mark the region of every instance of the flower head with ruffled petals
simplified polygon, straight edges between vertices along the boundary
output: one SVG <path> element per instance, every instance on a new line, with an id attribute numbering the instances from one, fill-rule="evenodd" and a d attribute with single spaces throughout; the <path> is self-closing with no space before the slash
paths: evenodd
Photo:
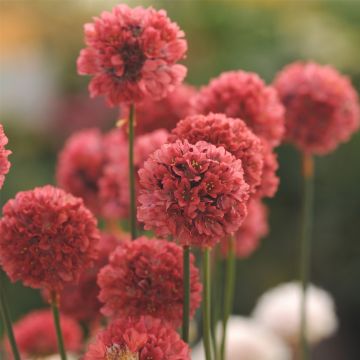
<path id="1" fill-rule="evenodd" d="M 0 190 L 2 187 L 4 182 L 5 176 L 8 172 L 10 168 L 10 162 L 8 161 L 8 157 L 11 153 L 12 152 L 6 149 L 5 148 L 6 144 L 7 146 L 8 140 L 4 132 L 2 124 L 0 124 Z"/>

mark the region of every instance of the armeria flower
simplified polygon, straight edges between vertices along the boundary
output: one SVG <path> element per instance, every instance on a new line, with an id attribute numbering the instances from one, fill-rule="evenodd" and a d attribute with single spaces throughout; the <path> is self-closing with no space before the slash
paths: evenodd
<path id="1" fill-rule="evenodd" d="M 322 66 L 312 62 L 296 62 L 285 67 L 276 77 L 274 84 L 286 109 L 286 138 L 304 152 L 314 154 L 323 155 L 332 151 L 342 142 L 348 141 L 350 137 L 360 126 L 360 108 L 357 94 L 348 78 L 342 75 L 330 66 Z"/>
<path id="2" fill-rule="evenodd" d="M 53 354 L 58 353 L 57 339 L 52 312 L 46 309 L 47 310 L 37 310 L 30 313 L 14 324 L 14 334 L 20 352 L 24 358 L 32 358 L 36 359 L 45 357 Z M 61 329 L 64 341 L 64 344 L 66 351 L 73 352 L 77 352 L 81 350 L 83 338 L 82 331 L 80 327 L 74 319 L 61 314 Z"/>
<path id="3" fill-rule="evenodd" d="M 260 183 L 263 165 L 262 145 L 260 139 L 256 136 L 251 131 L 242 120 L 238 119 L 229 118 L 222 114 L 215 114 L 211 113 L 207 116 L 199 115 L 195 115 L 189 116 L 178 123 L 176 127 L 171 133 L 169 140 L 174 141 L 178 139 L 182 140 L 186 140 L 193 144 L 199 141 L 205 141 L 217 146 L 221 146 L 234 155 L 236 158 L 241 160 L 244 171 L 244 176 L 245 180 L 249 186 L 251 192 L 255 192 L 257 187 Z"/>
<path id="4" fill-rule="evenodd" d="M 139 195 L 138 219 L 144 223 L 147 230 L 153 229 L 160 236 L 173 235 L 183 245 L 211 246 L 239 228 L 246 215 L 246 202 L 249 196 L 249 188 L 244 179 L 241 162 L 223 148 L 202 141 L 193 145 L 186 141 L 178 141 L 174 143 L 164 145 L 152 154 L 139 172 L 141 189 Z"/>
<path id="5" fill-rule="evenodd" d="M 253 312 L 253 316 L 258 322 L 271 329 L 280 336 L 293 345 L 297 344 L 299 338 L 300 328 L 300 312 L 302 292 L 300 284 L 296 282 L 292 282 L 279 285 L 263 294 L 259 299 Z M 329 293 L 311 284 L 306 292 L 307 337 L 309 342 L 314 344 L 332 335 L 337 330 L 337 319 L 335 311 L 334 301 Z"/>
<path id="6" fill-rule="evenodd" d="M 121 243 L 130 239 L 125 235 L 121 238 L 102 232 L 100 241 L 98 245 L 99 257 L 93 267 L 85 270 L 81 275 L 78 284 L 66 284 L 60 293 L 60 308 L 61 312 L 79 321 L 90 323 L 99 320 L 101 304 L 98 298 L 100 290 L 97 284 L 97 277 L 101 268 L 108 264 L 108 258 L 110 253 Z M 45 292 L 43 297 L 48 298 L 49 296 L 48 292 Z"/>
<path id="7" fill-rule="evenodd" d="M 82 200 L 74 197 L 60 189 L 48 185 L 31 190 L 18 193 L 15 198 L 8 201 L 3 208 L 3 216 L 0 222 L 0 263 L 12 281 L 20 280 L 27 286 L 59 291 L 67 283 L 77 281 L 82 271 L 92 265 L 93 261 L 97 256 L 96 248 L 99 237 L 96 219 L 84 205 Z"/>
<path id="8" fill-rule="evenodd" d="M 111 254 L 109 265 L 105 266 L 99 274 L 98 283 L 101 289 L 99 299 L 105 304 L 102 309 L 103 314 L 111 317 L 124 316 L 133 316 L 150 315 L 172 324 L 175 328 L 181 325 L 183 308 L 183 281 L 182 248 L 165 240 L 151 239 L 141 237 L 134 241 L 123 243 Z M 191 278 L 190 303 L 190 311 L 192 317 L 200 304 L 202 287 L 199 280 L 199 272 L 195 265 L 195 259 L 192 255 L 190 269 Z"/>
<path id="9" fill-rule="evenodd" d="M 155 130 L 160 129 L 172 130 L 176 125 L 179 120 L 184 118 L 192 113 L 192 106 L 191 101 L 196 93 L 196 88 L 186 84 L 181 84 L 164 98 L 158 101 L 155 101 L 150 98 L 146 98 L 141 103 L 137 104 L 135 108 L 136 134 L 140 135 L 141 134 L 149 133 Z M 121 118 L 128 119 L 128 111 L 121 111 Z"/>
<path id="10" fill-rule="evenodd" d="M 157 319 L 150 317 L 143 317 L 139 318 L 122 318 L 115 321 L 106 329 L 99 334 L 94 342 L 89 347 L 84 357 L 84 360 L 146 360 L 150 359 L 155 360 L 190 360 L 190 350 L 187 344 L 182 341 L 177 333 L 174 329 Z"/>
<path id="11" fill-rule="evenodd" d="M 123 4 L 115 6 L 111 12 L 104 12 L 98 17 L 94 18 L 94 22 L 85 24 L 84 28 L 86 48 L 81 51 L 77 62 L 78 72 L 82 75 L 94 75 L 89 87 L 91 96 L 105 95 L 110 105 L 117 105 L 121 103 L 127 103 L 138 102 L 147 97 L 158 100 L 164 97 L 183 81 L 187 71 L 185 66 L 175 63 L 186 56 L 187 44 L 184 35 L 176 23 L 171 22 L 164 10 L 157 11 L 150 7 L 146 9 L 139 7 L 132 9 Z"/>
<path id="12" fill-rule="evenodd" d="M 0 190 L 2 187 L 4 182 L 5 176 L 8 172 L 10 168 L 10 162 L 8 161 L 8 157 L 11 153 L 12 152 L 4 148 L 8 144 L 8 139 L 5 134 L 3 128 L 2 124 L 0 124 Z"/>
<path id="13" fill-rule="evenodd" d="M 250 256 L 257 248 L 261 239 L 267 235 L 269 230 L 267 219 L 267 214 L 268 212 L 266 207 L 260 200 L 256 199 L 250 199 L 248 206 L 248 214 L 243 223 L 239 229 L 234 235 L 235 245 L 235 253 L 237 257 L 242 258 Z M 228 242 L 224 240 L 221 244 L 223 253 L 226 254 L 228 249 Z"/>
<path id="14" fill-rule="evenodd" d="M 243 71 L 232 71 L 223 73 L 218 77 L 210 81 L 208 85 L 202 88 L 194 100 L 194 107 L 196 112 L 206 114 L 211 112 L 216 113 L 223 113 L 229 117 L 243 119 L 253 132 L 262 139 L 269 143 L 273 147 L 279 145 L 282 140 L 284 132 L 284 109 L 280 101 L 274 88 L 270 86 L 266 86 L 262 79 L 257 74 Z"/>
<path id="15" fill-rule="evenodd" d="M 101 205 L 99 201 L 99 180 L 103 174 L 103 170 L 106 160 L 104 152 L 104 147 L 102 135 L 98 129 L 87 129 L 76 133 L 69 138 L 59 155 L 56 173 L 57 182 L 62 188 L 83 199 L 87 207 L 96 214 L 101 214 Z"/>

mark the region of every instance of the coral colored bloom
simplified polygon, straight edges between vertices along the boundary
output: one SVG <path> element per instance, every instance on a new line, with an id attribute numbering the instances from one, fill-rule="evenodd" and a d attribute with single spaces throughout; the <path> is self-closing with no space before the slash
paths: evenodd
<path id="1" fill-rule="evenodd" d="M 182 245 L 212 246 L 227 235 L 236 231 L 240 226 L 246 215 L 246 202 L 249 196 L 249 186 L 245 183 L 241 162 L 223 148 L 202 141 L 193 145 L 188 142 L 179 140 L 174 143 L 164 145 L 151 155 L 139 172 L 141 189 L 139 195 L 138 220 L 144 222 L 147 230 L 153 229 L 160 236 L 173 235 Z"/>
<path id="2" fill-rule="evenodd" d="M 8 201 L 3 208 L 3 216 L 0 222 L 0 263 L 12 281 L 20 280 L 27 286 L 59 291 L 67 283 L 76 282 L 83 270 L 91 266 L 97 255 L 96 247 L 99 239 L 99 234 L 96 220 L 89 210 L 84 206 L 82 200 L 74 197 L 60 189 L 49 185 L 18 193 L 15 198 Z"/>
<path id="3" fill-rule="evenodd" d="M 270 86 L 266 86 L 262 79 L 257 74 L 243 71 L 231 71 L 223 73 L 218 77 L 211 80 L 207 86 L 203 87 L 194 99 L 194 108 L 196 112 L 204 114 L 212 113 L 223 113 L 229 117 L 242 119 L 256 135 L 267 142 L 273 147 L 279 145 L 282 140 L 284 132 L 284 109 L 280 101 L 274 88 Z"/>
<path id="4" fill-rule="evenodd" d="M 268 212 L 266 207 L 260 200 L 256 199 L 250 199 L 248 206 L 248 214 L 243 223 L 239 229 L 234 235 L 235 243 L 235 252 L 236 256 L 240 258 L 244 258 L 249 256 L 256 250 L 259 245 L 260 240 L 268 234 L 269 229 L 267 219 Z M 222 250 L 225 255 L 227 252 L 227 239 L 222 241 Z"/>
<path id="5" fill-rule="evenodd" d="M 42 358 L 53 354 L 58 353 L 57 339 L 52 312 L 46 309 L 47 310 L 37 310 L 30 313 L 14 324 L 14 333 L 19 350 L 24 358 Z M 61 328 L 66 351 L 75 352 L 81 350 L 83 338 L 80 326 L 71 318 L 61 314 Z"/>
<path id="6" fill-rule="evenodd" d="M 152 99 L 147 98 L 143 101 L 135 106 L 135 116 L 136 126 L 135 128 L 136 134 L 142 134 L 149 133 L 155 130 L 160 129 L 172 130 L 180 119 L 182 119 L 191 114 L 192 110 L 192 106 L 191 101 L 196 93 L 196 88 L 186 84 L 181 84 L 173 91 L 160 101 L 155 101 Z M 128 111 L 122 111 L 121 118 L 128 119 Z"/>
<path id="7" fill-rule="evenodd" d="M 286 139 L 294 144 L 303 151 L 310 154 L 324 155 L 332 151 L 342 142 L 348 141 L 350 137 L 360 126 L 360 107 L 357 93 L 348 78 L 342 75 L 330 66 L 322 66 L 312 62 L 305 63 L 297 62 L 287 66 L 277 75 L 274 84 L 286 109 Z"/>
<path id="8" fill-rule="evenodd" d="M 151 317 L 143 317 L 139 318 L 122 318 L 115 321 L 99 334 L 94 342 L 89 347 L 84 357 L 84 360 L 146 360 L 150 359 L 155 360 L 190 360 L 190 350 L 187 344 L 182 341 L 176 331 L 159 320 Z"/>
<path id="9" fill-rule="evenodd" d="M 105 304 L 102 309 L 104 315 L 112 317 L 150 315 L 172 324 L 175 328 L 180 326 L 182 321 L 183 299 L 183 279 L 182 248 L 178 245 L 165 240 L 149 239 L 145 237 L 141 237 L 134 241 L 123 243 L 110 255 L 110 263 L 101 270 L 98 279 L 98 283 L 101 289 L 99 299 Z M 190 268 L 191 280 L 190 300 L 191 304 L 190 308 L 191 316 L 193 316 L 201 301 L 201 291 L 202 287 L 199 280 L 199 272 L 195 265 L 195 259 L 192 255 Z"/>
<path id="10" fill-rule="evenodd" d="M 85 24 L 84 28 L 86 48 L 81 50 L 77 63 L 78 73 L 82 75 L 93 75 L 89 88 L 91 96 L 105 95 L 110 105 L 138 102 L 146 98 L 158 100 L 164 97 L 183 81 L 187 71 L 185 66 L 175 63 L 186 56 L 187 44 L 184 35 L 176 23 L 171 22 L 164 10 L 157 11 L 150 7 L 146 9 L 141 7 L 131 8 L 123 4 L 115 6 L 111 12 L 104 12 L 98 17 L 94 18 L 94 22 Z"/>
<path id="11" fill-rule="evenodd" d="M 8 161 L 8 157 L 11 153 L 10 151 L 5 149 L 6 144 L 7 146 L 8 140 L 4 132 L 2 124 L 0 124 L 0 190 L 2 187 L 4 182 L 5 176 L 8 172 L 10 167 L 10 162 Z"/>
<path id="12" fill-rule="evenodd" d="M 257 187 L 260 183 L 263 165 L 263 151 L 260 139 L 256 136 L 251 131 L 242 120 L 238 119 L 229 118 L 222 114 L 215 114 L 211 113 L 208 116 L 198 115 L 189 116 L 178 123 L 176 127 L 171 133 L 168 141 L 174 141 L 178 139 L 182 140 L 186 140 L 193 144 L 199 141 L 205 141 L 217 146 L 221 146 L 234 155 L 236 158 L 241 160 L 244 171 L 244 176 L 245 180 L 249 186 L 251 192 L 255 192 Z"/>

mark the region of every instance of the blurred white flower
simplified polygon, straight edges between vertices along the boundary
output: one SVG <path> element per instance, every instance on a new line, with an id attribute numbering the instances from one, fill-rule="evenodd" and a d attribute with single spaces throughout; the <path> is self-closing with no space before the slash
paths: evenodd
<path id="1" fill-rule="evenodd" d="M 58 354 L 52 354 L 54 355 L 50 355 L 43 357 L 38 357 L 27 359 L 30 360 L 61 360 L 61 356 Z M 78 360 L 79 358 L 79 356 L 75 356 L 77 355 L 67 353 L 67 360 Z"/>
<path id="2" fill-rule="evenodd" d="M 269 330 L 258 324 L 253 320 L 248 318 L 237 316 L 231 316 L 228 323 L 226 350 L 226 360 L 288 360 L 291 358 L 290 351 L 286 344 L 277 336 Z M 194 360 L 205 360 L 205 356 L 202 342 L 193 349 L 191 358 Z M 218 331 L 219 336 L 222 331 Z"/>
<path id="3" fill-rule="evenodd" d="M 300 315 L 301 293 L 300 283 L 296 282 L 292 282 L 279 285 L 263 294 L 259 299 L 253 312 L 253 316 L 255 320 L 267 327 L 289 342 L 294 345 L 298 342 L 300 326 Z M 306 298 L 307 328 L 307 337 L 309 342 L 314 344 L 331 335 L 335 332 L 338 326 L 334 302 L 330 294 L 326 291 L 312 285 L 308 287 Z"/>

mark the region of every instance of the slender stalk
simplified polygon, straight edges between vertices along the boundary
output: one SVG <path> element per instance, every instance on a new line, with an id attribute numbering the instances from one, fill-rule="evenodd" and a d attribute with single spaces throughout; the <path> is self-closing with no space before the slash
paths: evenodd
<path id="1" fill-rule="evenodd" d="M 203 335 L 206 360 L 212 360 L 211 347 L 211 335 L 210 331 L 211 321 L 211 295 L 210 272 L 210 248 L 204 248 L 202 254 L 203 277 L 204 293 L 203 291 L 204 296 L 203 311 Z"/>
<path id="2" fill-rule="evenodd" d="M 189 335 L 190 313 L 190 246 L 183 246 L 183 287 L 184 291 L 183 312 L 182 337 L 183 341 L 187 343 L 189 342 Z"/>
<path id="3" fill-rule="evenodd" d="M 220 359 L 225 360 L 226 350 L 227 323 L 233 306 L 234 291 L 235 283 L 235 250 L 234 237 L 230 236 L 228 240 L 228 256 L 226 262 L 225 286 L 224 299 L 224 305 L 222 327 L 222 336 L 220 352 Z"/>
<path id="4" fill-rule="evenodd" d="M 311 247 L 313 212 L 314 182 L 314 163 L 311 155 L 303 154 L 303 187 L 304 185 L 303 194 L 302 229 L 301 234 L 301 246 L 300 269 L 300 278 L 302 291 L 300 321 L 300 337 L 299 341 L 300 347 L 299 351 L 300 355 L 300 360 L 309 360 L 309 346 L 306 334 L 307 325 L 306 323 L 307 319 L 306 310 L 306 291 L 308 286 L 311 262 Z"/>
<path id="5" fill-rule="evenodd" d="M 130 192 L 130 224 L 131 236 L 133 240 L 137 237 L 136 220 L 136 208 L 135 185 L 135 177 L 134 154 L 134 120 L 135 108 L 134 104 L 130 104 L 129 119 L 128 125 L 129 129 L 129 170 Z"/>
<path id="6" fill-rule="evenodd" d="M 60 323 L 60 317 L 59 313 L 58 304 L 57 294 L 54 292 L 52 292 L 51 297 L 51 304 L 56 332 L 59 351 L 60 357 L 61 355 L 61 360 L 67 360 L 64 344 L 61 328 Z"/>
<path id="7" fill-rule="evenodd" d="M 15 360 L 20 360 L 20 356 L 13 331 L 11 319 L 9 310 L 5 296 L 5 288 L 3 282 L 3 278 L 2 280 L 3 274 L 1 270 L 0 271 L 0 309 L 1 317 L 2 317 L 5 329 L 8 336 L 9 341 L 12 351 L 14 359 Z"/>

